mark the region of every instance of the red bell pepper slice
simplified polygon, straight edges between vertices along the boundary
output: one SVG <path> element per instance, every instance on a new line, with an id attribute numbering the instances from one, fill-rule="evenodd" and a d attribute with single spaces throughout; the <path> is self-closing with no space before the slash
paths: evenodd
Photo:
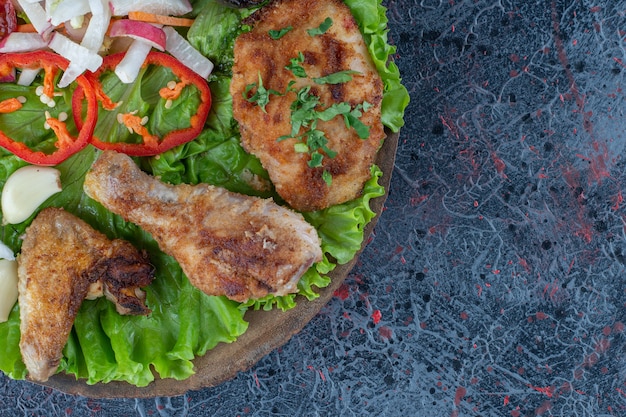
<path id="1" fill-rule="evenodd" d="M 161 88 L 160 93 L 161 98 L 167 101 L 176 99 L 184 87 L 191 86 L 195 87 L 199 93 L 200 103 L 195 114 L 190 117 L 189 127 L 172 130 L 160 137 L 150 132 L 145 123 L 146 116 L 140 117 L 134 110 L 126 113 L 120 111 L 117 105 L 106 93 L 99 78 L 107 71 L 113 71 L 124 55 L 124 52 L 106 56 L 99 70 L 92 74 L 88 74 L 101 107 L 103 111 L 117 112 L 117 121 L 125 126 L 131 132 L 141 138 L 138 143 L 103 141 L 94 134 L 89 143 L 102 150 L 113 150 L 133 156 L 153 156 L 164 152 L 174 147 L 188 142 L 196 138 L 202 131 L 211 107 L 211 93 L 207 81 L 172 56 L 161 52 L 151 51 L 145 60 L 143 66 L 153 65 L 169 68 L 178 81 L 172 80 L 172 86 Z M 73 113 L 75 117 L 81 114 L 81 91 L 76 89 L 73 102 Z M 83 123 L 79 118 L 74 122 L 79 126 Z"/>
<path id="2" fill-rule="evenodd" d="M 59 164 L 69 157 L 87 146 L 94 129 L 97 118 L 97 100 L 90 81 L 87 77 L 81 75 L 75 81 L 77 88 L 81 88 L 85 100 L 87 104 L 85 118 L 75 137 L 68 129 L 66 122 L 60 118 L 52 117 L 46 104 L 41 103 L 41 111 L 45 116 L 46 123 L 56 136 L 55 150 L 50 153 L 32 149 L 25 143 L 15 138 L 11 138 L 4 132 L 0 130 L 0 146 L 4 148 L 30 164 L 50 166 Z M 43 69 L 44 73 L 43 86 L 43 94 L 50 98 L 54 98 L 55 88 L 54 84 L 56 76 L 59 72 L 67 69 L 69 62 L 64 58 L 54 53 L 46 51 L 35 51 L 26 53 L 14 53 L 0 54 L 0 79 L 11 74 L 14 69 Z M 21 106 L 17 105 L 13 99 L 4 102 L 4 114 L 19 110 Z"/>

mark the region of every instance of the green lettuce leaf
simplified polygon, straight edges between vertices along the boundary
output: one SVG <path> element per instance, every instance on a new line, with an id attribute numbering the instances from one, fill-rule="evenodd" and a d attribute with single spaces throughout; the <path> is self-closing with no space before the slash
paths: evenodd
<path id="1" fill-rule="evenodd" d="M 351 10 L 360 28 L 374 63 L 383 81 L 384 91 L 381 116 L 383 124 L 394 132 L 398 132 L 404 124 L 404 112 L 410 101 L 408 91 L 401 83 L 401 79 L 398 67 L 392 60 L 397 48 L 388 43 L 388 36 L 386 9 L 382 4 L 382 0 L 344 0 Z"/>

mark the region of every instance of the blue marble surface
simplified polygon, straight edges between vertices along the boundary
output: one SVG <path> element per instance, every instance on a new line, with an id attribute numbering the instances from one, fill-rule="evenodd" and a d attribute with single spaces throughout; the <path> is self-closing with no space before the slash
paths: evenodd
<path id="1" fill-rule="evenodd" d="M 72 396 L 0 376 L 0 416 L 10 416 L 513 416 L 626 416 L 626 203 L 624 75 L 626 71 L 626 1 L 551 0 L 388 0 L 390 39 L 398 48 L 396 59 L 413 102 L 407 110 L 388 202 L 371 241 L 357 265 L 335 297 L 304 330 L 252 368 L 220 386 L 169 398 L 97 400 Z"/>

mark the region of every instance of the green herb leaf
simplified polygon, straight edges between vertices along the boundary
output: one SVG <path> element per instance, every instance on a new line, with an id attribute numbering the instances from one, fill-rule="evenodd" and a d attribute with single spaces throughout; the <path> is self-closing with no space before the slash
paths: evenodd
<path id="1" fill-rule="evenodd" d="M 290 70 L 296 77 L 301 78 L 306 78 L 307 74 L 304 68 L 300 65 L 304 62 L 305 58 L 302 52 L 299 52 L 298 57 L 291 59 L 289 65 L 285 66 L 285 69 Z"/>
<path id="2" fill-rule="evenodd" d="M 317 113 L 317 118 L 323 121 L 330 121 L 335 117 L 339 115 L 343 115 L 348 113 L 352 110 L 349 104 L 345 102 L 340 103 L 336 103 L 332 105 L 326 109 Z"/>
<path id="3" fill-rule="evenodd" d="M 259 73 L 259 78 L 258 84 L 256 83 L 248 84 L 243 92 L 243 96 L 248 102 L 255 103 L 266 113 L 266 106 L 269 102 L 272 94 L 281 96 L 283 94 L 273 89 L 267 90 L 263 85 L 261 74 Z M 249 93 L 256 88 L 256 92 L 251 96 L 249 96 Z"/>
<path id="4" fill-rule="evenodd" d="M 331 186 L 332 184 L 332 173 L 331 175 L 329 171 L 324 170 L 322 174 L 322 178 L 328 186 Z"/>
<path id="5" fill-rule="evenodd" d="M 318 84 L 339 84 L 347 82 L 352 80 L 352 75 L 361 73 L 357 71 L 347 70 L 345 71 L 341 71 L 327 75 L 327 76 L 317 78 L 313 78 L 313 81 Z"/>
<path id="6" fill-rule="evenodd" d="M 358 135 L 360 139 L 365 139 L 369 138 L 370 132 L 369 126 L 365 125 L 361 120 L 352 113 L 344 114 L 345 123 L 348 128 L 352 127 Z"/>
<path id="7" fill-rule="evenodd" d="M 299 142 L 301 143 L 296 143 L 294 146 L 295 152 L 300 153 L 307 153 L 309 152 L 309 148 L 307 144 L 303 143 Z"/>
<path id="8" fill-rule="evenodd" d="M 278 30 L 269 30 L 268 34 L 273 40 L 277 40 L 283 37 L 284 36 L 293 29 L 293 26 L 288 26 L 288 27 Z"/>
<path id="9" fill-rule="evenodd" d="M 316 151 L 315 151 L 311 153 L 311 158 L 308 162 L 308 166 L 312 168 L 318 167 L 322 166 L 323 155 L 320 153 Z"/>
<path id="10" fill-rule="evenodd" d="M 321 35 L 325 33 L 329 30 L 333 23 L 332 19 L 328 16 L 322 23 L 319 27 L 312 29 L 307 30 L 307 33 L 311 36 L 316 36 Z"/>

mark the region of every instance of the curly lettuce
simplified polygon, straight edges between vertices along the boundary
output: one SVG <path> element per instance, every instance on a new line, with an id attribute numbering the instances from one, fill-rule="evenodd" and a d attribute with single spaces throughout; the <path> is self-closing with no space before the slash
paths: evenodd
<path id="1" fill-rule="evenodd" d="M 141 387 L 153 381 L 155 372 L 160 378 L 185 379 L 194 373 L 193 359 L 206 353 L 219 343 L 233 342 L 246 331 L 248 324 L 243 317 L 247 309 L 290 309 L 296 305 L 296 295 L 276 297 L 272 296 L 242 304 L 220 297 L 208 296 L 191 285 L 174 259 L 162 253 L 150 235 L 86 197 L 82 190 L 84 176 L 99 152 L 90 146 L 58 166 L 64 190 L 51 198 L 40 208 L 49 206 L 64 207 L 110 237 L 127 239 L 140 249 L 146 249 L 157 271 L 155 281 L 146 289 L 148 305 L 153 313 L 146 317 L 120 316 L 106 299 L 84 301 L 66 345 L 59 370 L 83 379 L 89 384 L 123 381 Z M 232 46 L 235 38 L 246 29 L 240 22 L 254 10 L 227 8 L 216 2 L 196 1 L 192 15 L 197 19 L 186 35 L 191 43 L 217 64 L 210 81 L 213 103 L 204 131 L 196 140 L 172 149 L 154 158 L 136 158 L 142 168 L 169 183 L 210 183 L 237 192 L 280 200 L 258 159 L 244 151 L 239 142 L 238 127 L 232 116 L 232 100 L 229 94 L 230 73 L 233 57 Z M 305 218 L 316 227 L 321 237 L 324 260 L 310 268 L 298 283 L 299 295 L 311 300 L 318 296 L 317 290 L 330 284 L 329 273 L 339 264 L 348 263 L 362 246 L 364 228 L 375 214 L 369 207 L 370 199 L 383 195 L 386 190 L 377 183 L 382 171 L 374 166 L 362 196 L 356 200 L 316 212 L 304 213 Z M 403 114 L 409 95 L 401 84 L 398 69 L 389 58 L 396 50 L 387 43 L 386 10 L 379 0 L 346 0 L 358 22 L 377 68 L 384 82 L 383 123 L 392 131 L 397 132 L 403 124 Z M 19 349 L 19 305 L 15 305 L 8 321 L 0 325 L 0 370 L 13 379 L 25 379 L 26 373 Z M 20 225 L 0 226 L 0 239 L 17 253 L 21 244 L 20 237 L 34 216 Z M 25 164 L 13 155 L 0 151 L 0 187 L 12 172 Z M 158 70 L 142 77 L 144 84 L 160 77 Z M 132 99 L 140 100 L 142 92 L 151 90 L 142 84 Z"/>

